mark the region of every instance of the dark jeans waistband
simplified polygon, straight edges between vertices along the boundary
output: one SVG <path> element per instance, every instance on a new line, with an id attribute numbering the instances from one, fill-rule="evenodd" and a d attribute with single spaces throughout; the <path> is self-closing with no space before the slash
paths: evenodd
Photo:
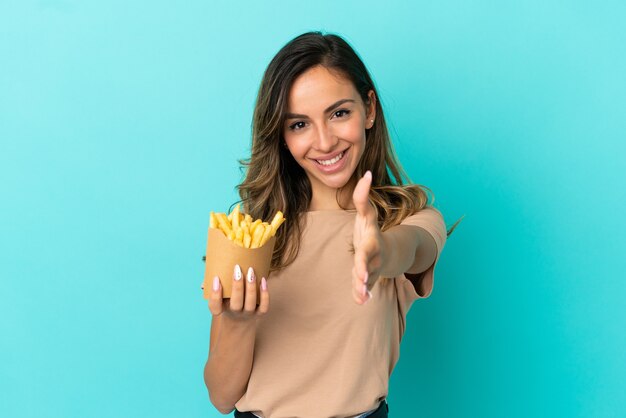
<path id="1" fill-rule="evenodd" d="M 387 418 L 389 409 L 387 402 L 383 399 L 377 409 L 365 418 Z M 258 418 L 250 412 L 242 412 L 235 409 L 234 416 L 236 418 Z"/>

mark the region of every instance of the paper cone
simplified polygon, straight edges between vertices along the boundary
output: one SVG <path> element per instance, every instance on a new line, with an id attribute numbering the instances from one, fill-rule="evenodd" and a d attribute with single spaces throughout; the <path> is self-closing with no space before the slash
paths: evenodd
<path id="1" fill-rule="evenodd" d="M 227 238 L 221 230 L 209 227 L 206 253 L 203 294 L 205 299 L 209 299 L 211 294 L 214 276 L 218 276 L 220 280 L 224 299 L 231 297 L 234 268 L 237 263 L 241 267 L 244 281 L 246 280 L 248 268 L 252 267 L 256 276 L 257 298 L 257 306 L 260 302 L 260 285 L 262 277 L 269 278 L 269 271 L 276 238 L 272 236 L 261 248 L 243 248 Z M 244 301 L 246 284 L 244 282 Z"/>

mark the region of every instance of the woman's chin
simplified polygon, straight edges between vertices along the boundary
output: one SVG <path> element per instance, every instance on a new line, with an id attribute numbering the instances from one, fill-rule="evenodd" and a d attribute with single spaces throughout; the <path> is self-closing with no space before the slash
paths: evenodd
<path id="1" fill-rule="evenodd" d="M 354 173 L 355 167 L 351 167 L 351 164 L 348 164 L 341 170 L 334 173 L 325 173 L 315 167 L 310 168 L 314 171 L 308 171 L 309 178 L 314 177 L 316 183 L 323 187 L 334 189 L 338 189 L 343 187 L 347 185 L 351 178 L 353 173 Z"/>
<path id="2" fill-rule="evenodd" d="M 337 176 L 329 176 L 322 179 L 317 179 L 320 181 L 328 188 L 337 189 L 344 187 L 350 181 L 350 176 L 339 172 Z"/>

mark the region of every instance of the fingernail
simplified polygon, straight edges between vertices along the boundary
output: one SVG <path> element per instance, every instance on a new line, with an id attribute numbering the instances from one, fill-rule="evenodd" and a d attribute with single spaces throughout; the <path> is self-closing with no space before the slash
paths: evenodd
<path id="1" fill-rule="evenodd" d="M 214 291 L 218 291 L 220 286 L 220 282 L 218 276 L 215 276 L 213 280 L 213 289 Z"/>
<path id="2" fill-rule="evenodd" d="M 368 297 L 365 301 L 364 303 L 366 303 L 370 301 L 372 299 L 373 295 L 369 290 L 367 291 Z"/>
<path id="3" fill-rule="evenodd" d="M 241 280 L 243 276 L 242 271 L 239 265 L 235 265 L 234 273 L 235 277 L 235 280 L 239 281 Z"/>
<path id="4" fill-rule="evenodd" d="M 267 283 L 265 277 L 263 277 L 261 281 L 261 286 L 262 290 L 267 290 Z"/>
<path id="5" fill-rule="evenodd" d="M 367 286 L 365 285 L 363 285 L 362 294 L 364 297 L 367 291 Z"/>
<path id="6" fill-rule="evenodd" d="M 247 275 L 247 279 L 249 283 L 253 283 L 255 279 L 254 271 L 253 271 L 252 267 L 249 267 Z"/>
<path id="7" fill-rule="evenodd" d="M 366 272 L 365 275 L 364 279 L 364 283 L 367 284 L 368 280 L 368 272 Z"/>
<path id="8" fill-rule="evenodd" d="M 372 175 L 371 171 L 369 170 L 367 170 L 364 176 L 365 177 L 369 177 L 367 178 L 371 179 Z"/>

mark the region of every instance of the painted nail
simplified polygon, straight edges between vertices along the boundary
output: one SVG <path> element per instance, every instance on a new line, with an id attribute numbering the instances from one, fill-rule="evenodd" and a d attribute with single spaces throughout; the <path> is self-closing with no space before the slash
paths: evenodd
<path id="1" fill-rule="evenodd" d="M 218 291 L 220 287 L 220 282 L 218 276 L 215 276 L 213 280 L 213 289 L 214 291 Z"/>
<path id="2" fill-rule="evenodd" d="M 235 265 L 234 272 L 235 279 L 236 281 L 240 281 L 243 277 L 242 271 L 239 265 L 237 265 L 239 264 Z"/>
<path id="3" fill-rule="evenodd" d="M 267 283 L 265 277 L 263 277 L 261 281 L 261 286 L 262 290 L 267 290 Z"/>
<path id="4" fill-rule="evenodd" d="M 247 275 L 247 279 L 249 283 L 253 283 L 254 282 L 256 278 L 255 277 L 254 271 L 253 271 L 252 267 L 249 267 Z"/>

